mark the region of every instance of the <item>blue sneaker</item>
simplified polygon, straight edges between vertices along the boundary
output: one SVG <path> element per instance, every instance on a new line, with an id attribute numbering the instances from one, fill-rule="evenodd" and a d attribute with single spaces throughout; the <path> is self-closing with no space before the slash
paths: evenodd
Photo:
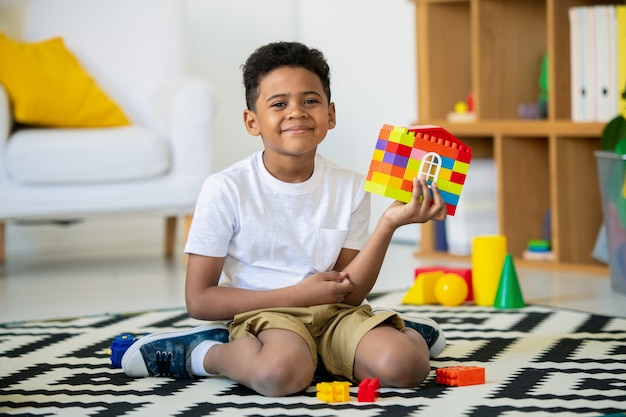
<path id="1" fill-rule="evenodd" d="M 429 349 L 430 355 L 431 358 L 435 358 L 441 354 L 446 345 L 446 340 L 442 330 L 438 324 L 432 319 L 412 313 L 402 313 L 382 307 L 371 307 L 374 314 L 378 312 L 392 312 L 400 316 L 404 320 L 405 326 L 416 330 L 425 340 Z"/>
<path id="2" fill-rule="evenodd" d="M 185 330 L 150 334 L 140 338 L 132 344 L 124 354 L 121 361 L 121 366 L 127 376 L 136 377 L 161 376 L 182 379 L 194 378 L 191 373 L 190 353 L 197 345 L 204 341 L 211 340 L 224 343 L 228 341 L 229 332 L 225 325 L 207 324 Z"/>

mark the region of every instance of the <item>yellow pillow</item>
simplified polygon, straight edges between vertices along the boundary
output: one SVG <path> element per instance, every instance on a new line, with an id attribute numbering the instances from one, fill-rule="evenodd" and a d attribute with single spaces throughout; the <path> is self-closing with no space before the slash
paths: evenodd
<path id="1" fill-rule="evenodd" d="M 104 127 L 128 125 L 130 121 L 119 108 L 96 83 L 80 64 L 76 58 L 65 46 L 61 37 L 34 43 L 19 43 L 0 33 L 0 82 L 6 87 L 12 107 L 15 121 L 25 124 L 52 127 Z"/>

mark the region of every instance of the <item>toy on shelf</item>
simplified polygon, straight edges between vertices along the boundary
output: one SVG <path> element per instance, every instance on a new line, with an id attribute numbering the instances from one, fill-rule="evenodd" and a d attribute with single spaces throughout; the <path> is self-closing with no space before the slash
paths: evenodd
<path id="1" fill-rule="evenodd" d="M 454 215 L 466 178 L 472 156 L 472 149 L 441 127 L 430 125 L 406 127 L 394 126 L 385 124 L 380 131 L 365 184 L 365 190 L 407 203 L 412 199 L 413 179 L 419 175 L 425 176 L 428 184 L 436 182 L 447 207 L 449 215 Z"/>
<path id="2" fill-rule="evenodd" d="M 378 378 L 366 378 L 360 382 L 358 388 L 358 392 L 357 396 L 358 402 L 375 402 L 379 395 L 380 383 Z"/>
<path id="3" fill-rule="evenodd" d="M 518 116 L 522 119 L 546 119 L 548 115 L 548 106 L 547 106 L 549 90 L 548 89 L 548 55 L 544 54 L 541 61 L 540 76 L 538 82 L 540 90 L 538 100 L 534 103 L 520 103 L 518 107 Z"/>
<path id="4" fill-rule="evenodd" d="M 447 120 L 454 123 L 467 122 L 476 122 L 476 115 L 474 111 L 474 98 L 471 93 L 467 95 L 466 101 L 460 101 L 456 102 L 454 107 L 454 111 L 447 114 Z"/>
<path id="5" fill-rule="evenodd" d="M 485 384 L 485 368 L 476 366 L 454 366 L 452 367 L 440 368 L 436 370 L 436 377 L 435 382 L 439 384 L 451 386 L 464 386 L 481 384 Z"/>
<path id="6" fill-rule="evenodd" d="M 531 239 L 528 243 L 526 249 L 523 254 L 523 258 L 529 260 L 545 260 L 550 261 L 554 260 L 554 254 L 551 250 L 551 245 L 549 241 L 544 239 Z"/>
<path id="7" fill-rule="evenodd" d="M 316 397 L 322 401 L 328 403 L 345 402 L 350 401 L 350 396 L 349 387 L 352 385 L 346 381 L 334 381 L 332 382 L 321 382 L 316 384 L 317 392 Z"/>
<path id="8" fill-rule="evenodd" d="M 132 335 L 128 333 L 124 333 L 115 337 L 115 338 L 112 342 L 111 347 L 107 350 L 111 358 L 111 363 L 114 368 L 121 368 L 121 360 L 124 354 L 127 350 L 137 339 Z"/>

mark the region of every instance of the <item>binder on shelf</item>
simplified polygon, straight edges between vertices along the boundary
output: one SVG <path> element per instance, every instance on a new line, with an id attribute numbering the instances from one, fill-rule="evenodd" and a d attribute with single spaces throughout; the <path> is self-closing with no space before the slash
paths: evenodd
<path id="1" fill-rule="evenodd" d="M 616 79 L 617 77 L 617 95 L 618 105 L 617 112 L 626 115 L 626 5 L 618 5 L 616 8 L 616 30 L 617 70 Z"/>
<path id="2" fill-rule="evenodd" d="M 619 89 L 619 85 L 617 81 L 617 7 L 613 6 L 608 6 L 609 22 L 609 83 L 609 95 L 610 115 L 607 122 L 615 117 L 619 112 L 619 98 L 620 94 Z"/>
<path id="3" fill-rule="evenodd" d="M 595 38 L 596 28 L 595 13 L 593 7 L 581 7 L 582 19 L 581 31 L 582 43 L 582 65 L 583 69 L 581 93 L 583 100 L 582 121 L 589 122 L 597 120 L 598 99 L 598 90 L 597 55 Z"/>
<path id="4" fill-rule="evenodd" d="M 570 27 L 571 109 L 571 120 L 578 122 L 607 122 L 615 117 L 620 111 L 626 113 L 626 96 L 622 97 L 626 90 L 626 5 L 608 5 L 604 6 L 585 6 L 573 7 L 568 10 Z"/>
<path id="5" fill-rule="evenodd" d="M 596 65 L 597 82 L 594 86 L 596 90 L 595 97 L 597 97 L 596 114 L 595 121 L 606 122 L 614 118 L 617 112 L 616 107 L 616 96 L 617 82 L 615 78 L 616 65 L 615 60 L 615 34 L 612 28 L 615 26 L 615 8 L 612 6 L 598 6 L 590 8 L 594 21 L 595 37 L 595 46 L 596 56 L 594 61 Z"/>
<path id="6" fill-rule="evenodd" d="M 609 116 L 606 121 L 613 119 L 619 112 L 619 99 L 620 93 L 617 78 L 617 72 L 618 68 L 617 63 L 617 56 L 618 52 L 617 45 L 617 8 L 614 6 L 607 6 L 609 37 L 609 98 Z"/>
<path id="7" fill-rule="evenodd" d="M 580 36 L 581 32 L 580 28 L 581 20 L 580 8 L 571 8 L 568 10 L 570 27 L 570 57 L 571 79 L 571 87 L 570 91 L 571 97 L 571 120 L 578 122 L 582 121 L 582 112 L 583 102 L 581 93 L 582 83 L 582 59 L 580 55 L 580 47 L 581 41 Z"/>

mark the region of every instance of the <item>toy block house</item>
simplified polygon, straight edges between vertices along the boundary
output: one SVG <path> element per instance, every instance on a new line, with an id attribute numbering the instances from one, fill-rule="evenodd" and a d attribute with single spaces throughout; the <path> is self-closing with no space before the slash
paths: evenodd
<path id="1" fill-rule="evenodd" d="M 467 174 L 473 151 L 461 141 L 439 126 L 429 125 L 406 127 L 394 126 L 385 124 L 380 131 L 365 184 L 365 190 L 407 203 L 412 199 L 413 179 L 419 175 L 424 175 L 429 185 L 433 182 L 437 183 L 450 215 L 454 215 Z"/>

